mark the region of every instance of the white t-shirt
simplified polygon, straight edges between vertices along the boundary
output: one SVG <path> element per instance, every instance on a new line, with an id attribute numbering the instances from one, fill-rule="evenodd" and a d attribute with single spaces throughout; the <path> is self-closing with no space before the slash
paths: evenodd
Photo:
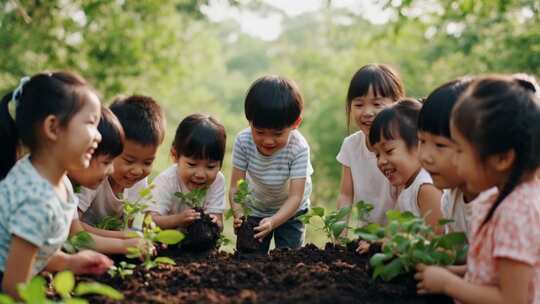
<path id="1" fill-rule="evenodd" d="M 425 184 L 433 184 L 432 179 L 428 172 L 423 169 L 421 169 L 411 184 L 400 192 L 397 200 L 396 209 L 402 212 L 408 211 L 412 213 L 417 216 L 422 216 L 418 205 L 418 197 L 419 191 L 421 186 Z"/>
<path id="2" fill-rule="evenodd" d="M 387 178 L 378 170 L 376 155 L 367 148 L 366 143 L 366 138 L 362 131 L 358 131 L 344 139 L 342 146 L 336 158 L 342 165 L 350 168 L 353 182 L 353 203 L 363 200 L 368 203 L 373 204 L 374 208 L 371 212 L 368 221 L 376 223 L 383 224 L 387 221 L 385 215 L 386 211 L 393 208 L 396 202 L 395 197 L 396 190 L 389 182 Z"/>
<path id="3" fill-rule="evenodd" d="M 123 204 L 122 199 L 119 198 L 114 194 L 110 184 L 109 178 L 106 179 L 94 190 L 82 187 L 80 193 L 77 194 L 79 200 L 78 209 L 82 212 L 81 221 L 91 225 L 96 225 L 100 223 L 105 216 L 114 216 L 120 218 L 123 214 Z M 145 178 L 136 183 L 130 188 L 124 189 L 122 197 L 130 201 L 136 201 L 139 197 L 139 192 L 148 186 L 147 178 Z"/>
<path id="4" fill-rule="evenodd" d="M 153 182 L 155 186 L 152 192 L 153 197 L 156 203 L 147 208 L 162 215 L 181 213 L 179 212 L 191 208 L 175 195 L 176 192 L 189 193 L 189 189 L 184 184 L 179 177 L 180 176 L 178 166 L 175 164 L 158 175 Z M 204 209 L 206 213 L 222 214 L 226 208 L 225 199 L 225 179 L 222 173 L 218 172 L 216 178 L 208 189 L 204 202 Z"/>
<path id="5" fill-rule="evenodd" d="M 470 239 L 472 212 L 472 202 L 465 203 L 463 192 L 457 188 L 452 189 L 447 189 L 443 191 L 443 195 L 441 201 L 441 209 L 443 218 L 455 220 L 453 222 L 445 225 L 445 233 L 454 232 L 464 232 L 469 240 Z"/>

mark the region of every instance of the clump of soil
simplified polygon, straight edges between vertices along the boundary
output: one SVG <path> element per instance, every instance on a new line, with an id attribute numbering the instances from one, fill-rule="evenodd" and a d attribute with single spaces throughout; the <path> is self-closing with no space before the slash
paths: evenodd
<path id="1" fill-rule="evenodd" d="M 195 221 L 186 229 L 187 235 L 180 245 L 181 249 L 192 252 L 203 252 L 216 249 L 218 240 L 220 235 L 220 230 L 218 225 L 212 221 L 211 217 L 200 208 L 194 208 L 195 211 L 200 212 L 201 218 Z"/>
<path id="2" fill-rule="evenodd" d="M 255 232 L 254 228 L 258 226 L 261 219 L 259 218 L 249 216 L 246 219 L 245 215 L 242 219 L 242 224 L 236 231 L 237 238 L 236 247 L 236 251 L 241 254 L 265 254 L 267 253 L 262 243 L 258 240 L 254 238 Z"/>
<path id="3" fill-rule="evenodd" d="M 225 303 L 326 303 L 330 304 L 347 303 L 365 303 L 370 304 L 393 303 L 407 304 L 418 303 L 453 303 L 450 298 L 443 296 L 421 296 L 416 294 L 416 285 L 412 274 L 400 276 L 392 282 L 372 281 L 369 265 L 369 253 L 360 255 L 355 252 L 356 247 L 352 245 L 346 247 L 327 243 L 325 249 L 320 249 L 311 244 L 298 249 L 278 249 L 271 251 L 269 255 L 250 256 L 229 254 L 222 252 L 214 252 L 203 257 L 186 254 L 174 257 L 177 265 L 165 265 L 146 271 L 139 265 L 135 270 L 134 275 L 123 280 L 105 275 L 97 279 L 116 288 L 124 294 L 125 298 L 122 303 Z M 121 303 L 96 296 L 89 299 L 91 303 Z"/>

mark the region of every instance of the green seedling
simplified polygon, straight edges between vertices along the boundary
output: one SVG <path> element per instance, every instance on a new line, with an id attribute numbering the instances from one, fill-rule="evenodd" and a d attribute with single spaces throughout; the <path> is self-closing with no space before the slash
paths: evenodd
<path id="1" fill-rule="evenodd" d="M 179 198 L 186 204 L 190 207 L 193 208 L 197 208 L 202 209 L 204 204 L 204 200 L 206 196 L 208 189 L 209 188 L 197 188 L 199 189 L 195 189 L 188 193 L 177 192 L 176 191 L 175 196 Z"/>
<path id="2" fill-rule="evenodd" d="M 105 216 L 96 226 L 97 228 L 107 230 L 113 230 L 118 231 L 123 229 L 124 228 L 124 224 L 122 220 L 114 216 Z"/>
<path id="3" fill-rule="evenodd" d="M 226 246 L 232 243 L 232 241 L 223 234 L 220 234 L 220 236 L 217 243 L 218 248 L 222 246 Z"/>
<path id="4" fill-rule="evenodd" d="M 119 277 L 122 279 L 124 279 L 128 276 L 132 275 L 136 266 L 136 265 L 122 261 L 121 261 L 118 266 L 114 265 L 109 268 L 108 273 L 112 278 Z"/>
<path id="5" fill-rule="evenodd" d="M 321 219 L 323 223 L 323 227 L 319 228 L 319 229 L 324 231 L 329 239 L 333 242 L 338 242 L 343 244 L 348 242 L 348 239 L 344 236 L 341 235 L 344 230 L 349 227 L 347 225 L 347 218 L 351 211 L 351 207 L 345 207 L 327 214 L 325 209 L 321 207 L 312 207 L 309 212 L 298 217 L 305 224 L 310 224 L 312 218 L 316 217 Z"/>
<path id="6" fill-rule="evenodd" d="M 362 200 L 353 205 L 355 210 L 356 210 L 356 214 L 357 218 L 361 223 L 365 225 L 369 224 L 369 216 L 370 212 L 374 209 L 373 205 Z"/>
<path id="7" fill-rule="evenodd" d="M 66 252 L 71 254 L 75 253 L 84 249 L 93 249 L 95 246 L 95 242 L 92 237 L 87 231 L 82 231 L 72 236 L 63 244 L 63 248 Z"/>
<path id="8" fill-rule="evenodd" d="M 156 185 L 152 184 L 147 187 L 139 191 L 139 195 L 136 201 L 132 202 L 126 199 L 123 200 L 123 229 L 128 231 L 130 223 L 132 223 L 136 226 L 134 222 L 136 218 L 143 214 L 149 205 L 154 203 L 152 196 L 152 190 Z"/>
<path id="9" fill-rule="evenodd" d="M 394 210 L 389 210 L 386 214 L 388 222 L 386 226 L 382 227 L 377 224 L 371 224 L 354 230 L 356 234 L 363 239 L 382 243 L 382 252 L 372 256 L 369 263 L 373 268 L 373 279 L 380 277 L 385 281 L 389 281 L 401 274 L 413 271 L 418 263 L 444 266 L 453 264 L 457 261 L 463 259 L 467 250 L 465 233 L 457 232 L 441 235 L 437 235 L 430 226 L 425 223 L 424 219 L 415 216 L 409 212 L 401 212 Z M 442 226 L 452 221 L 447 219 L 439 221 L 439 225 Z"/>
<path id="10" fill-rule="evenodd" d="M 125 297 L 119 292 L 113 288 L 105 284 L 94 282 L 83 282 L 76 284 L 73 273 L 69 271 L 64 271 L 56 274 L 53 279 L 52 284 L 54 290 L 60 297 L 61 301 L 55 301 L 47 299 L 46 288 L 46 282 L 44 278 L 40 276 L 36 276 L 29 282 L 25 284 L 19 284 L 16 289 L 24 303 L 37 304 L 63 303 L 68 304 L 75 304 L 88 303 L 88 301 L 79 297 L 91 294 L 98 294 L 117 301 L 121 300 Z M 21 303 L 4 294 L 0 294 L 0 304 Z"/>
<path id="11" fill-rule="evenodd" d="M 170 264 L 174 265 L 175 263 L 171 258 L 162 257 L 152 258 L 156 249 L 155 245 L 158 243 L 169 245 L 173 245 L 178 243 L 184 239 L 184 234 L 177 230 L 161 230 L 153 221 L 151 216 L 147 215 L 144 220 L 143 228 L 143 232 L 135 233 L 143 239 L 144 244 L 140 247 L 134 247 L 128 248 L 128 253 L 126 256 L 129 258 L 139 258 L 143 260 L 143 264 L 147 270 L 153 268 L 159 264 Z"/>
<path id="12" fill-rule="evenodd" d="M 243 179 L 239 179 L 237 183 L 237 190 L 234 195 L 233 199 L 235 203 L 240 205 L 242 210 L 243 215 L 247 217 L 251 214 L 251 209 L 248 207 L 256 202 L 254 198 L 252 196 L 251 192 L 249 188 L 248 182 Z"/>

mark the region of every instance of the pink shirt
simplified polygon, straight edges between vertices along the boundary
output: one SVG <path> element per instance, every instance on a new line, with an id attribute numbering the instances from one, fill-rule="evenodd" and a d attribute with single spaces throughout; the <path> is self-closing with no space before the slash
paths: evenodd
<path id="1" fill-rule="evenodd" d="M 497 189 L 493 188 L 480 194 L 476 200 L 472 202 L 473 210 L 471 242 L 468 254 L 466 280 L 472 283 L 484 285 L 499 285 L 499 278 L 496 263 L 496 258 L 505 258 L 524 263 L 534 267 L 534 275 L 529 285 L 529 303 L 535 303 L 540 304 L 540 181 L 534 180 L 519 185 L 504 199 L 494 213 L 490 221 L 481 228 L 479 227 L 487 214 L 498 193 Z"/>

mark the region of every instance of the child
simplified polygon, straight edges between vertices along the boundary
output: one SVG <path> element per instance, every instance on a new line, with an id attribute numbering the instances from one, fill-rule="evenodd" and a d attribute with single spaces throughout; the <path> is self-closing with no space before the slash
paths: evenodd
<path id="1" fill-rule="evenodd" d="M 244 179 L 248 181 L 255 203 L 249 206 L 252 211 L 251 216 L 261 219 L 256 229 L 255 237 L 264 244 L 262 249 L 268 250 L 273 235 L 277 248 L 299 248 L 304 242 L 304 224 L 295 217 L 308 211 L 310 203 L 309 197 L 312 189 L 311 176 L 312 170 L 308 143 L 297 129 L 301 122 L 303 99 L 295 83 L 280 76 L 265 76 L 255 81 L 250 88 L 245 99 L 245 114 L 250 126 L 237 135 L 233 150 L 233 166 L 229 196 L 234 215 L 234 228 L 241 227 L 241 208 L 233 200 L 238 180 Z"/>
<path id="2" fill-rule="evenodd" d="M 465 180 L 468 191 L 481 193 L 473 203 L 472 236 L 468 254 L 466 276 L 462 278 L 441 267 L 417 265 L 418 293 L 444 293 L 463 303 L 540 303 L 540 187 L 540 183 L 533 175 L 540 165 L 540 101 L 534 95 L 534 87 L 508 77 L 492 76 L 477 79 L 455 105 L 451 118 L 451 135 L 456 144 L 456 163 L 458 174 Z"/>
<path id="3" fill-rule="evenodd" d="M 422 169 L 418 156 L 417 121 L 421 105 L 418 101 L 411 99 L 402 99 L 393 106 L 380 112 L 373 122 L 369 135 L 369 140 L 375 151 L 378 167 L 392 185 L 398 188 L 399 194 L 395 208 L 402 212 L 407 211 L 425 218 L 427 224 L 436 228 L 438 221 L 441 217 L 440 204 L 442 192 L 434 186 L 428 173 Z"/>
<path id="4" fill-rule="evenodd" d="M 106 179 L 94 190 L 83 187 L 79 196 L 79 209 L 81 213 L 81 220 L 88 225 L 83 225 L 86 230 L 105 236 L 122 237 L 118 232 L 112 231 L 104 234 L 102 230 L 92 230 L 93 226 L 97 225 L 107 216 L 112 216 L 120 218 L 123 214 L 123 198 L 134 201 L 139 197 L 139 191 L 147 186 L 147 177 L 151 171 L 158 147 L 163 141 L 165 129 L 165 120 L 162 110 L 155 100 L 149 97 L 135 95 L 130 97 L 117 99 L 110 107 L 111 111 L 117 116 L 125 132 L 125 140 L 122 154 L 113 160 L 114 171 L 111 176 Z"/>
<path id="5" fill-rule="evenodd" d="M 99 122 L 98 129 L 101 135 L 102 139 L 93 155 L 88 168 L 72 170 L 68 173 L 69 178 L 76 188 L 81 186 L 90 189 L 95 189 L 109 176 L 113 173 L 113 160 L 123 152 L 124 132 L 120 123 L 114 114 L 107 108 L 101 108 L 101 118 Z M 96 251 L 108 254 L 123 254 L 127 253 L 127 248 L 139 246 L 140 239 L 135 238 L 120 239 L 109 237 L 102 237 L 106 232 L 96 234 L 91 232 L 99 229 L 92 227 L 90 233 L 94 241 Z M 70 235 L 75 234 L 84 230 L 78 216 L 78 212 L 75 212 L 74 218 L 71 224 Z M 128 236 L 122 234 L 118 235 L 123 238 Z"/>
<path id="6" fill-rule="evenodd" d="M 404 96 L 404 89 L 399 75 L 386 65 L 369 64 L 358 70 L 351 80 L 347 96 L 347 126 L 349 127 L 352 116 L 359 131 L 345 138 L 336 159 L 343 165 L 341 181 L 340 192 L 337 203 L 337 209 L 350 206 L 354 203 L 362 200 L 375 205 L 369 216 L 369 222 L 383 224 L 385 220 L 385 212 L 393 207 L 395 203 L 395 190 L 377 167 L 377 160 L 367 139 L 371 125 L 376 115 L 385 108 Z"/>
<path id="7" fill-rule="evenodd" d="M 467 191 L 464 180 L 457 175 L 456 168 L 452 161 L 454 153 L 454 144 L 450 136 L 450 115 L 453 107 L 460 95 L 464 92 L 471 82 L 472 78 L 463 78 L 446 83 L 434 90 L 426 99 L 419 114 L 418 123 L 419 156 L 422 166 L 430 175 L 435 186 L 440 189 L 448 189 L 443 192 L 441 204 L 442 217 L 455 221 L 445 225 L 445 232 L 464 232 L 470 239 L 470 223 L 472 208 L 470 202 L 478 194 Z"/>
<path id="8" fill-rule="evenodd" d="M 96 128 L 100 117 L 100 103 L 97 96 L 80 76 L 67 72 L 39 73 L 31 78 L 24 78 L 17 89 L 2 99 L 0 115 L 9 119 L 0 121 L 2 143 L 8 146 L 1 149 L 9 152 L 13 157 L 0 159 L 2 169 L 11 169 L 0 183 L 0 264 L 0 277 L 3 291 L 18 298 L 16 286 L 27 281 L 42 270 L 55 271 L 69 269 L 77 273 L 102 273 L 113 264 L 107 257 L 92 251 L 83 251 L 73 255 L 64 254 L 59 250 L 68 237 L 70 223 L 76 210 L 73 190 L 66 176 L 66 171 L 87 167 L 101 137 Z M 30 150 L 30 155 L 22 158 L 17 163 L 17 148 L 20 142 Z"/>
<path id="9" fill-rule="evenodd" d="M 171 166 L 154 179 L 155 187 L 152 191 L 156 204 L 149 209 L 153 212 L 153 218 L 157 225 L 164 229 L 177 228 L 185 228 L 200 217 L 200 213 L 191 208 L 175 196 L 176 192 L 188 193 L 193 190 L 206 188 L 207 192 L 204 201 L 204 209 L 212 218 L 215 223 L 221 228 L 223 227 L 223 214 L 225 207 L 225 180 L 223 175 L 220 171 L 225 153 L 226 135 L 224 127 L 211 116 L 200 114 L 192 114 L 184 119 L 178 126 L 171 150 L 172 157 L 175 161 L 175 165 Z"/>

